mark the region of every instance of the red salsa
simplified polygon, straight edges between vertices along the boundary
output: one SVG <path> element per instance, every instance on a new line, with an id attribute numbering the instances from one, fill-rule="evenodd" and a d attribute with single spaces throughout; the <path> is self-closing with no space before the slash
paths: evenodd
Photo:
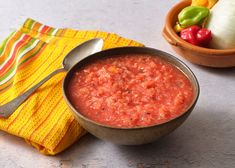
<path id="1" fill-rule="evenodd" d="M 193 87 L 188 78 L 178 69 L 169 63 L 158 57 L 144 54 L 131 54 L 129 55 L 115 56 L 108 58 L 97 60 L 83 67 L 75 73 L 70 82 L 68 88 L 69 94 L 69 98 L 76 109 L 85 116 L 95 121 L 106 125 L 126 128 L 152 125 L 162 123 L 172 119 L 182 114 L 191 103 L 193 99 Z"/>

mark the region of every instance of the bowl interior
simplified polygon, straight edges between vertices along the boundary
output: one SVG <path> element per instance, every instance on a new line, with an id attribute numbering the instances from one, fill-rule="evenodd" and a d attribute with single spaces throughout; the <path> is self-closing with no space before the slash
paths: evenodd
<path id="1" fill-rule="evenodd" d="M 165 52 L 158 50 L 150 48 L 144 47 L 121 47 L 119 48 L 115 48 L 99 52 L 89 56 L 86 58 L 77 63 L 74 67 L 70 69 L 66 76 L 64 80 L 63 87 L 63 91 L 64 97 L 67 103 L 73 111 L 74 112 L 80 117 L 89 122 L 91 122 L 97 125 L 108 127 L 116 128 L 116 127 L 109 126 L 99 123 L 96 122 L 86 117 L 74 108 L 74 107 L 69 98 L 68 93 L 68 85 L 71 79 L 75 72 L 80 70 L 84 65 L 88 64 L 93 61 L 99 59 L 103 59 L 108 57 L 112 57 L 117 55 L 128 54 L 148 54 L 159 57 L 175 66 L 176 67 L 180 70 L 187 76 L 191 83 L 194 89 L 194 97 L 192 102 L 185 111 L 179 116 L 173 119 L 172 120 L 173 120 L 179 117 L 189 110 L 189 109 L 193 108 L 198 98 L 199 94 L 199 85 L 197 80 L 195 76 L 191 70 L 181 61 L 175 57 Z M 166 122 L 170 122 L 171 120 L 170 120 Z M 162 125 L 160 124 L 155 124 L 158 125 Z M 122 128 L 121 129 L 125 129 L 126 128 Z M 118 129 L 120 129 L 120 128 L 119 126 Z"/>

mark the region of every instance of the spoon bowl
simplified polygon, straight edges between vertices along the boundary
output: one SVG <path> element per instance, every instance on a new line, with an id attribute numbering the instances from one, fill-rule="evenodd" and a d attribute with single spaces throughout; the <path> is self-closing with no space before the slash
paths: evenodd
<path id="1" fill-rule="evenodd" d="M 67 71 L 75 65 L 75 64 L 83 59 L 88 56 L 102 50 L 103 44 L 103 40 L 99 38 L 94 38 L 96 39 L 89 40 L 83 43 L 76 47 L 66 55 L 64 59 L 62 64 L 65 70 Z"/>

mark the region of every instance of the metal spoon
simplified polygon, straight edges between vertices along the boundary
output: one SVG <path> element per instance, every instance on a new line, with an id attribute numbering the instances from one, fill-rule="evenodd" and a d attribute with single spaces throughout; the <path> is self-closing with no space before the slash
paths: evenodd
<path id="1" fill-rule="evenodd" d="M 62 64 L 62 68 L 56 70 L 50 74 L 42 80 L 37 84 L 19 96 L 7 103 L 1 106 L 0 107 L 0 117 L 7 118 L 27 99 L 35 90 L 57 73 L 67 71 L 71 68 L 78 62 L 84 58 L 94 53 L 101 51 L 103 46 L 103 40 L 98 38 L 96 38 L 87 41 L 81 44 L 76 47 L 66 55 L 64 59 Z"/>

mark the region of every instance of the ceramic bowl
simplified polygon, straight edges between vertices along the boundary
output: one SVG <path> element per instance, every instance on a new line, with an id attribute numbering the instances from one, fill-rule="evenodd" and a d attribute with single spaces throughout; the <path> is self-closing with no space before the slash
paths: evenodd
<path id="1" fill-rule="evenodd" d="M 174 27 L 178 19 L 177 18 L 179 12 L 185 7 L 190 5 L 191 4 L 191 0 L 183 0 L 171 8 L 166 17 L 165 24 L 162 32 L 165 39 L 178 54 L 186 59 L 191 62 L 200 65 L 219 68 L 234 67 L 235 65 L 235 48 L 233 49 L 212 49 L 200 47 L 191 44 L 181 39 L 178 35 L 174 30 Z"/>
<path id="2" fill-rule="evenodd" d="M 174 130 L 182 124 L 189 115 L 193 109 L 197 101 L 199 94 L 199 85 L 196 78 L 191 70 L 181 61 L 175 57 L 165 52 L 150 48 L 142 47 L 124 47 L 120 48 L 116 48 L 103 51 L 89 56 L 76 64 L 67 74 L 64 80 L 63 85 L 63 92 L 64 98 L 69 107 L 70 107 L 71 111 L 79 123 L 89 132 L 95 136 L 101 139 L 109 141 L 117 144 L 130 145 L 135 145 L 149 143 L 154 141 L 168 134 Z M 182 115 L 178 116 L 178 117 L 161 124 L 157 124 L 152 126 L 148 126 L 135 128 L 122 128 L 114 127 L 106 125 L 93 121 L 86 117 L 77 110 L 74 107 L 69 98 L 68 89 L 69 83 L 72 77 L 76 71 L 84 65 L 102 57 L 111 57 L 115 55 L 123 55 L 125 54 L 149 54 L 164 59 L 178 68 L 186 75 L 191 82 L 194 89 L 194 97 L 192 102 Z"/>

